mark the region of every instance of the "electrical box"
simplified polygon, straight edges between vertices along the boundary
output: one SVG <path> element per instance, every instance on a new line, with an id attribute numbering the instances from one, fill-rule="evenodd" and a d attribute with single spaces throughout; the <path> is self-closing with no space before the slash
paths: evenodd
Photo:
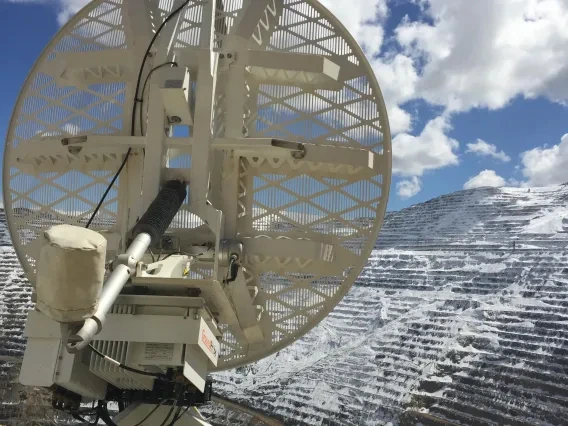
<path id="1" fill-rule="evenodd" d="M 164 80 L 161 89 L 162 97 L 165 110 L 171 124 L 193 125 L 193 117 L 191 105 L 191 76 L 189 70 L 186 68 L 173 67 L 163 71 Z"/>

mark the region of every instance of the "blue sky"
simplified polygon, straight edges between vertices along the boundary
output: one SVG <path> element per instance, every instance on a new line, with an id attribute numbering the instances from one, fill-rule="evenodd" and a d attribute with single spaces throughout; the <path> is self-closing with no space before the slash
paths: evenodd
<path id="1" fill-rule="evenodd" d="M 386 100 L 393 133 L 394 175 L 389 208 L 395 210 L 453 191 L 482 186 L 544 186 L 568 181 L 568 135 L 568 108 L 565 103 L 568 98 L 568 5 L 565 0 L 371 0 L 322 0 L 344 23 L 361 43 L 375 70 Z M 63 24 L 86 0 L 0 0 L 0 41 L 4 55 L 0 88 L 0 133 L 6 134 L 8 123 L 20 88 L 39 54 Z"/>

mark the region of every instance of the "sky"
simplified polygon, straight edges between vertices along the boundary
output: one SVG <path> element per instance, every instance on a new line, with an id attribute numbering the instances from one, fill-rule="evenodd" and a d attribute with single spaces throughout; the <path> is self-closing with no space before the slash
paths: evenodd
<path id="1" fill-rule="evenodd" d="M 568 0 L 321 0 L 345 25 L 362 46 L 375 72 L 386 102 L 393 139 L 393 180 L 388 210 L 397 210 L 450 192 L 487 186 L 544 186 L 568 182 Z M 12 110 L 25 78 L 42 50 L 63 24 L 88 1 L 84 0 L 0 0 L 0 43 L 4 56 L 0 86 L 0 134 L 6 134 Z"/>

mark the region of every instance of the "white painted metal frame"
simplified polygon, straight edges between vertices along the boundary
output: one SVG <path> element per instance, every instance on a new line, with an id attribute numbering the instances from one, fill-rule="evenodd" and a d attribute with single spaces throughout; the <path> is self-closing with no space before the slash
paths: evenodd
<path id="1" fill-rule="evenodd" d="M 136 76 L 153 29 L 182 1 L 175 0 L 168 11 L 160 8 L 158 0 L 95 0 L 64 27 L 37 62 L 18 101 L 8 134 L 4 162 L 4 199 L 14 244 L 29 279 L 33 282 L 40 231 L 56 223 L 85 224 L 129 147 L 133 152 L 117 185 L 113 188 L 94 226 L 122 238 L 114 250 L 124 250 L 127 233 L 156 195 L 162 182 L 174 178 L 189 180 L 190 196 L 169 230 L 187 245 L 211 243 L 218 249 L 222 239 L 239 239 L 245 244 L 244 266 L 233 289 L 222 284 L 227 271 L 214 256 L 212 263 L 195 263 L 192 279 L 170 277 L 172 286 L 182 284 L 206 290 L 204 298 L 219 311 L 224 335 L 218 369 L 247 364 L 282 349 L 310 330 L 336 306 L 358 276 L 375 242 L 386 210 L 391 176 L 391 142 L 386 110 L 376 78 L 361 49 L 337 19 L 315 0 L 231 0 L 231 12 L 216 10 L 214 0 L 193 0 L 160 37 L 144 73 L 171 59 L 189 70 L 192 81 L 193 124 L 188 137 L 172 137 L 162 89 L 166 73 L 156 72 L 145 95 L 146 135 L 140 135 L 137 121 L 135 137 L 129 137 Z M 229 33 L 214 32 L 220 21 Z M 140 276 L 132 280 L 148 282 L 151 278 Z"/>

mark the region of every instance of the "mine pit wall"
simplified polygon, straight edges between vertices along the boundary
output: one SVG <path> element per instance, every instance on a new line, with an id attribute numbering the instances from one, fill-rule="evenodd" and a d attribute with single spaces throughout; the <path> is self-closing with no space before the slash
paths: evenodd
<path id="1" fill-rule="evenodd" d="M 295 345 L 260 363 L 216 376 L 216 389 L 231 400 L 265 413 L 290 425 L 342 426 L 439 424 L 540 426 L 565 424 L 568 413 L 568 230 L 568 191 L 564 186 L 543 190 L 480 189 L 448 195 L 388 216 L 375 250 L 353 290 L 324 322 Z M 4 218 L 0 218 L 0 425 L 42 424 L 47 414 L 36 411 L 35 395 L 30 396 L 16 383 L 18 364 L 8 360 L 22 357 L 25 343 L 22 334 L 30 292 L 6 232 Z M 242 413 L 232 413 L 217 405 L 206 409 L 215 425 L 224 425 L 228 418 L 234 426 L 252 424 L 255 420 Z M 21 415 L 27 423 L 12 420 Z"/>
<path id="2" fill-rule="evenodd" d="M 292 425 L 344 426 L 437 424 L 539 426 L 564 424 L 568 414 L 568 190 L 564 187 L 537 189 L 480 189 L 452 194 L 388 215 L 375 250 L 355 286 L 344 300 L 322 324 L 294 346 L 253 366 L 218 376 L 217 389 Z"/>

